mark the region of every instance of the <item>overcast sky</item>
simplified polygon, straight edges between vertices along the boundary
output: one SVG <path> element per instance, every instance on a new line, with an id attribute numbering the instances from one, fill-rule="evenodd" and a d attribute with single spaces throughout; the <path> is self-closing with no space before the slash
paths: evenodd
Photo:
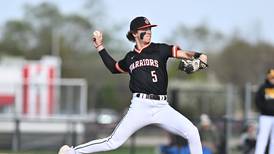
<path id="1" fill-rule="evenodd" d="M 206 23 L 211 29 L 220 31 L 226 34 L 232 33 L 237 29 L 241 31 L 243 36 L 252 40 L 258 38 L 270 42 L 274 45 L 274 22 L 273 18 L 274 12 L 274 0 L 168 0 L 140 0 L 136 1 L 126 0 L 104 0 L 105 7 L 104 10 L 108 16 L 108 22 L 119 23 L 125 23 L 123 30 L 126 34 L 130 20 L 137 16 L 146 16 L 151 22 L 151 23 L 159 25 L 153 34 L 154 39 L 161 41 L 164 37 L 169 36 L 170 29 L 174 28 L 179 24 L 184 24 L 187 26 L 196 26 L 202 23 Z M 11 19 L 21 18 L 23 14 L 23 4 L 27 3 L 32 4 L 37 4 L 46 1 L 55 3 L 63 13 L 81 13 L 85 0 L 75 0 L 71 1 L 65 0 L 16 0 L 4 1 L 0 1 L 0 25 Z M 101 23 L 105 21 L 97 21 Z"/>

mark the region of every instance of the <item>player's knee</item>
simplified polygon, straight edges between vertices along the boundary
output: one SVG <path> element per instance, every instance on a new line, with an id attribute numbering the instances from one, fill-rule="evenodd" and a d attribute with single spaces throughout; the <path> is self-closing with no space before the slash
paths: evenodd
<path id="1" fill-rule="evenodd" d="M 118 148 L 119 146 L 120 148 L 120 144 L 116 143 L 114 143 L 110 144 L 111 151 L 112 150 L 114 150 Z"/>
<path id="2" fill-rule="evenodd" d="M 187 136 L 188 139 L 199 138 L 199 131 L 197 127 L 193 125 L 191 129 L 191 132 L 190 130 Z"/>
<path id="3" fill-rule="evenodd" d="M 200 137 L 198 128 L 196 127 L 194 127 L 194 134 L 193 135 L 197 138 L 199 138 Z"/>
<path id="4" fill-rule="evenodd" d="M 108 145 L 110 149 L 110 150 L 114 150 L 120 147 L 123 143 L 124 142 L 119 141 L 109 140 Z"/>

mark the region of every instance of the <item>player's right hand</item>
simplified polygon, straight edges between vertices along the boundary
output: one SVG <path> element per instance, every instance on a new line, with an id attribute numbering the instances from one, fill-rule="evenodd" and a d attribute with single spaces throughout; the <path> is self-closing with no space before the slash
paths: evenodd
<path id="1" fill-rule="evenodd" d="M 92 39 L 94 47 L 97 49 L 103 45 L 103 36 L 102 32 L 101 32 L 97 30 L 93 32 L 93 36 Z"/>

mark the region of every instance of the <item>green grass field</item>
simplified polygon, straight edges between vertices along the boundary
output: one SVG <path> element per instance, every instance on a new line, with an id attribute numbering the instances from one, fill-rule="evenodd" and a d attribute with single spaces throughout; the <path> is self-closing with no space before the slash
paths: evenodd
<path id="1" fill-rule="evenodd" d="M 42 151 L 38 150 L 34 151 L 24 151 L 16 152 L 0 150 L 0 154 L 57 154 L 57 151 Z M 136 151 L 131 153 L 133 154 L 155 154 L 155 148 L 153 147 L 139 147 L 134 150 Z M 113 151 L 105 152 L 97 153 L 100 154 L 131 154 L 130 151 L 130 149 L 128 148 L 122 147 L 124 148 L 118 148 L 118 149 Z"/>

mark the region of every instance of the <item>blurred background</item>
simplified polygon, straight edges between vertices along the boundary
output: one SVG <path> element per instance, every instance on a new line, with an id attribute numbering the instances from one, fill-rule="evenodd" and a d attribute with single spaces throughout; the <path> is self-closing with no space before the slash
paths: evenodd
<path id="1" fill-rule="evenodd" d="M 258 112 L 255 107 L 254 96 L 259 84 L 265 80 L 265 73 L 270 68 L 274 68 L 274 21 L 270 18 L 274 14 L 272 1 L 247 0 L 239 1 L 222 1 L 212 0 L 204 2 L 179 0 L 173 2 L 150 0 L 129 1 L 91 0 L 70 1 L 60 0 L 14 0 L 0 2 L 0 147 L 0 153 L 39 153 L 57 153 L 59 147 L 64 144 L 77 145 L 94 139 L 108 136 L 126 111 L 132 97 L 128 87 L 128 75 L 112 75 L 105 67 L 91 43 L 91 35 L 94 30 L 103 30 L 105 45 L 113 57 L 117 60 L 121 59 L 134 45 L 125 39 L 130 22 L 135 16 L 146 16 L 152 24 L 158 25 L 153 31 L 152 42 L 162 42 L 179 45 L 182 49 L 204 52 L 209 56 L 209 67 L 206 71 L 202 71 L 189 75 L 178 71 L 179 60 L 170 59 L 168 65 L 169 80 L 168 97 L 170 104 L 198 126 L 202 125 L 204 120 L 214 127 L 216 153 L 234 154 L 243 153 L 242 142 L 242 136 L 250 126 L 254 126 L 254 132 L 258 121 Z M 118 153 L 141 154 L 164 154 L 162 147 L 172 144 L 185 145 L 185 141 L 155 126 L 148 126 L 136 132 L 118 151 L 106 152 L 110 154 Z"/>

